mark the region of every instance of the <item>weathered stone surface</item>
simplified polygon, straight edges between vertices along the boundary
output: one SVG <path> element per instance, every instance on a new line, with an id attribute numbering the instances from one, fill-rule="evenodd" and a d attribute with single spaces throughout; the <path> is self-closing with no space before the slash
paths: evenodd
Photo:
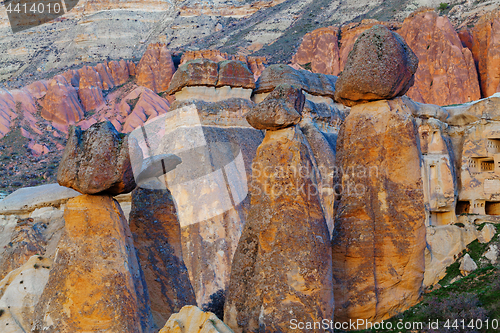
<path id="1" fill-rule="evenodd" d="M 216 86 L 218 79 L 218 64 L 208 59 L 194 59 L 180 66 L 174 75 L 167 92 L 170 95 L 182 90 L 182 88 L 190 86 Z"/>
<path id="2" fill-rule="evenodd" d="M 461 263 L 459 269 L 461 273 L 463 276 L 467 276 L 478 268 L 477 264 L 474 261 L 470 256 L 468 253 L 461 259 Z"/>
<path id="3" fill-rule="evenodd" d="M 485 244 L 490 242 L 496 234 L 496 227 L 489 223 L 487 223 L 478 235 L 478 239 L 480 243 Z"/>
<path id="4" fill-rule="evenodd" d="M 24 212 L 29 212 L 39 208 L 53 206 L 58 206 L 64 203 L 69 199 L 81 195 L 77 191 L 55 184 L 41 185 L 43 186 L 21 188 L 8 196 L 0 202 L 0 214 L 18 214 Z"/>
<path id="5" fill-rule="evenodd" d="M 303 66 L 309 64 L 311 70 L 315 73 L 328 74 L 337 76 L 340 72 L 338 34 L 339 36 L 339 28 L 335 27 L 325 27 L 323 28 L 317 29 L 305 35 L 297 52 L 292 58 L 292 62 Z"/>
<path id="6" fill-rule="evenodd" d="M 78 70 L 80 77 L 78 94 L 80 98 L 83 108 L 87 111 L 94 110 L 102 104 L 104 103 L 103 91 L 103 82 L 100 74 L 93 68 L 89 66 L 85 66 Z"/>
<path id="7" fill-rule="evenodd" d="M 473 102 L 472 102 L 457 106 L 452 106 L 444 108 L 448 114 L 446 121 L 449 125 L 460 126 L 468 125 L 476 122 L 481 119 L 490 120 L 500 120 L 500 94 L 498 93 L 488 98 Z"/>
<path id="8" fill-rule="evenodd" d="M 152 314 L 157 327 L 163 327 L 172 314 L 178 312 L 186 305 L 197 305 L 193 289 L 190 282 L 188 272 L 183 260 L 180 227 L 173 198 L 168 190 L 142 188 L 138 187 L 132 193 L 132 209 L 130 213 L 129 222 L 140 264 L 143 270 L 150 297 Z"/>
<path id="9" fill-rule="evenodd" d="M 11 93 L 6 90 L 2 89 L 0 91 L 0 139 L 4 136 L 10 131 L 10 127 L 12 122 L 17 116 L 15 109 L 15 102 L 13 97 Z"/>
<path id="10" fill-rule="evenodd" d="M 268 93 L 273 91 L 278 86 L 282 84 L 289 84 L 306 92 L 312 95 L 334 97 L 335 91 L 335 87 L 337 80 L 335 76 L 312 73 L 304 70 L 296 70 L 289 66 L 285 65 L 271 65 L 264 70 L 261 75 L 256 84 L 255 94 Z"/>
<path id="11" fill-rule="evenodd" d="M 90 194 L 107 193 L 116 195 L 132 191 L 136 186 L 130 162 L 128 137 L 120 135 L 109 121 L 92 125 L 87 131 L 83 131 L 78 127 L 72 127 L 69 132 L 67 144 L 63 156 L 59 165 L 57 178 L 60 185 L 72 188 L 84 194 Z"/>
<path id="12" fill-rule="evenodd" d="M 477 229 L 472 225 L 466 224 L 464 228 L 459 227 L 455 225 L 431 226 L 426 228 L 426 239 L 427 245 L 425 253 L 425 262 L 424 287 L 432 286 L 438 283 L 446 274 L 446 268 L 453 264 L 460 253 L 472 242 L 477 239 Z"/>
<path id="13" fill-rule="evenodd" d="M 203 332 L 212 333 L 234 333 L 231 329 L 214 314 L 210 312 L 204 312 L 196 306 L 184 306 L 180 312 L 172 315 L 160 333 L 205 333 Z"/>
<path id="14" fill-rule="evenodd" d="M 463 47 L 458 35 L 447 17 L 438 15 L 434 10 L 417 12 L 406 19 L 398 32 L 417 56 L 419 60 L 419 66 L 415 76 L 415 85 L 406 93 L 409 97 L 418 102 L 441 105 L 459 104 L 476 100 L 481 98 L 477 73 L 471 51 Z"/>
<path id="15" fill-rule="evenodd" d="M 500 91 L 500 78 L 498 74 L 500 71 L 500 10 L 496 10 L 482 16 L 472 30 L 472 52 L 478 69 L 482 95 L 484 97 L 488 97 Z"/>
<path id="16" fill-rule="evenodd" d="M 170 53 L 165 45 L 161 43 L 149 44 L 146 51 L 135 69 L 137 84 L 148 88 L 157 93 L 166 91 L 168 88 L 175 71 L 175 67 Z"/>
<path id="17" fill-rule="evenodd" d="M 342 126 L 337 145 L 337 166 L 343 170 L 341 196 L 337 212 L 332 240 L 333 252 L 333 270 L 335 298 L 335 320 L 341 322 L 359 319 L 366 319 L 373 322 L 388 318 L 407 309 L 419 301 L 424 275 L 425 227 L 425 212 L 417 134 L 412 116 L 402 97 L 389 101 L 380 101 L 354 106 Z"/>
<path id="18" fill-rule="evenodd" d="M 36 307 L 32 332 L 58 331 L 63 332 L 152 332 L 153 326 L 149 305 L 148 293 L 138 261 L 128 224 L 117 202 L 107 196 L 93 196 L 85 195 L 70 200 L 67 204 L 64 216 L 66 224 L 65 233 L 58 246 L 58 250 L 48 282 Z"/>
<path id="19" fill-rule="evenodd" d="M 240 87 L 250 89 L 255 89 L 255 82 L 254 77 L 252 73 L 248 68 L 246 64 L 240 61 L 231 60 L 229 61 L 224 61 L 219 63 L 217 87 L 227 86 L 236 87 Z"/>
<path id="20" fill-rule="evenodd" d="M 110 61 L 108 64 L 110 72 L 111 75 L 114 82 L 117 86 L 124 84 L 129 80 L 130 73 L 128 63 L 124 60 L 123 59 L 118 62 L 119 61 Z"/>
<path id="21" fill-rule="evenodd" d="M 492 264 L 496 264 L 499 256 L 500 256 L 500 252 L 498 246 L 493 244 L 491 244 L 488 250 L 484 255 Z"/>
<path id="22" fill-rule="evenodd" d="M 404 95 L 414 83 L 414 75 L 418 67 L 418 59 L 401 37 L 384 26 L 376 25 L 362 34 L 356 41 L 353 50 L 349 55 L 344 71 L 340 75 L 335 88 L 335 100 L 349 106 L 374 100 L 389 99 Z"/>
<path id="23" fill-rule="evenodd" d="M 331 272 L 329 235 L 318 194 L 315 190 L 316 178 L 312 164 L 312 157 L 306 145 L 304 136 L 297 126 L 277 131 L 268 131 L 263 142 L 259 147 L 252 166 L 251 205 L 248 218 L 234 257 L 224 314 L 225 322 L 236 332 L 292 332 L 290 320 L 295 319 L 299 322 L 313 322 L 325 319 L 333 321 L 333 300 Z M 301 191 L 302 185 L 305 191 Z"/>
<path id="24" fill-rule="evenodd" d="M 31 330 L 33 319 L 32 317 L 36 306 L 47 282 L 49 277 L 49 273 L 52 266 L 52 260 L 37 255 L 29 258 L 24 265 L 12 271 L 0 281 L 0 309 L 4 310 L 0 319 L 0 325 L 2 328 L 2 332 L 7 333 L 30 332 Z"/>
<path id="25" fill-rule="evenodd" d="M 47 91 L 44 98 L 40 102 L 43 108 L 41 114 L 44 119 L 65 125 L 73 124 L 81 120 L 84 116 L 84 110 L 78 99 L 78 95 L 74 87 L 69 84 L 63 76 L 57 76 L 48 83 Z"/>
<path id="26" fill-rule="evenodd" d="M 284 84 L 277 87 L 265 100 L 254 107 L 250 112 L 246 114 L 246 119 L 251 126 L 257 129 L 278 130 L 293 126 L 299 123 L 301 119 L 301 114 L 304 107 L 305 98 L 301 90 L 294 87 L 288 84 Z"/>

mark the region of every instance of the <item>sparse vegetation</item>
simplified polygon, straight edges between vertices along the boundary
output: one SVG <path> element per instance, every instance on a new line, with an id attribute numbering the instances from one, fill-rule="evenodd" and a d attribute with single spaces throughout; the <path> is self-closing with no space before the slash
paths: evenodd
<path id="1" fill-rule="evenodd" d="M 438 6 L 438 10 L 443 11 L 447 9 L 449 5 L 447 4 L 449 3 L 440 3 L 439 8 Z"/>

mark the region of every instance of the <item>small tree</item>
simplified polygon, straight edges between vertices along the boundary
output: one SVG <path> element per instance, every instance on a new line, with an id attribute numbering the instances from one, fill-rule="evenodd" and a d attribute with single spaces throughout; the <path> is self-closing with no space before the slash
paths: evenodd
<path id="1" fill-rule="evenodd" d="M 447 9 L 448 7 L 448 3 L 440 3 L 439 7 L 437 8 L 441 11 L 443 11 Z"/>

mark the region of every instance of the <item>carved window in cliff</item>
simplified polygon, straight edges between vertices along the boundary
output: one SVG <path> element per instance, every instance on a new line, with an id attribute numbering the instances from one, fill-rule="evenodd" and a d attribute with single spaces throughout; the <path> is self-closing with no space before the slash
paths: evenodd
<path id="1" fill-rule="evenodd" d="M 478 171 L 477 168 L 477 162 L 478 164 L 477 160 L 473 158 L 469 158 L 468 164 L 469 170 L 473 172 L 477 172 Z"/>
<path id="2" fill-rule="evenodd" d="M 458 201 L 456 207 L 456 214 L 458 215 L 465 214 L 469 214 L 470 212 L 470 207 L 471 205 L 469 201 Z"/>
<path id="3" fill-rule="evenodd" d="M 473 172 L 489 172 L 494 171 L 495 165 L 493 159 L 488 159 L 470 158 L 468 162 L 468 166 L 470 171 Z"/>
<path id="4" fill-rule="evenodd" d="M 484 160 L 482 161 L 481 162 L 481 171 L 483 172 L 494 171 L 494 161 L 492 160 Z"/>
<path id="5" fill-rule="evenodd" d="M 492 202 L 486 201 L 485 210 L 486 214 L 489 215 L 500 215 L 500 202 Z"/>
<path id="6" fill-rule="evenodd" d="M 488 139 L 487 142 L 487 149 L 488 153 L 493 154 L 500 153 L 500 139 Z"/>

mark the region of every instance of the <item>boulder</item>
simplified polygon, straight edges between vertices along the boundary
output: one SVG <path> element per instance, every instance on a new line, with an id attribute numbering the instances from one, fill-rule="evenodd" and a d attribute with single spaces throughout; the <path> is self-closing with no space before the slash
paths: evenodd
<path id="1" fill-rule="evenodd" d="M 189 277 L 188 272 L 183 260 L 180 227 L 173 198 L 169 190 L 153 189 L 138 187 L 132 193 L 132 207 L 129 218 L 129 222 L 140 264 L 143 269 L 145 281 L 147 285 L 150 297 L 152 314 L 157 327 L 163 327 L 172 314 L 178 312 L 186 305 L 196 305 L 195 295 Z"/>
<path id="2" fill-rule="evenodd" d="M 291 61 L 304 67 L 310 66 L 310 70 L 315 73 L 327 74 L 336 76 L 340 73 L 339 52 L 339 41 L 338 43 L 339 28 L 330 26 L 330 27 L 319 28 L 305 35 L 299 48 Z"/>
<path id="3" fill-rule="evenodd" d="M 462 275 L 465 276 L 469 275 L 471 273 L 477 269 L 478 267 L 474 260 L 472 259 L 468 253 L 461 259 L 461 263 L 459 269 Z"/>
<path id="4" fill-rule="evenodd" d="M 496 264 L 497 261 L 500 254 L 500 253 L 499 249 L 497 245 L 491 244 L 488 249 L 488 250 L 484 255 L 491 263 L 492 264 Z"/>
<path id="5" fill-rule="evenodd" d="M 216 86 L 218 81 L 218 63 L 205 59 L 194 59 L 180 66 L 174 75 L 167 92 L 170 95 L 174 94 L 182 90 L 182 88 L 190 86 Z"/>
<path id="6" fill-rule="evenodd" d="M 59 124 L 66 125 L 73 124 L 84 118 L 84 110 L 78 98 L 78 95 L 74 87 L 70 85 L 64 77 L 60 76 L 57 76 L 48 83 L 48 87 L 44 98 L 40 102 L 43 108 L 40 115 L 45 119 Z"/>
<path id="7" fill-rule="evenodd" d="M 452 24 L 446 16 L 440 16 L 433 10 L 419 12 L 409 16 L 404 22 L 402 28 L 398 32 L 417 56 L 419 60 L 419 67 L 415 75 L 415 84 L 407 91 L 407 96 L 418 102 L 430 104 L 443 105 L 460 104 L 480 99 L 481 96 L 475 63 L 470 50 L 462 46 L 460 39 Z"/>
<path id="8" fill-rule="evenodd" d="M 333 320 L 333 289 L 329 234 L 317 189 L 316 176 L 313 166 L 313 158 L 308 149 L 304 134 L 295 126 L 276 131 L 267 131 L 264 140 L 257 150 L 252 166 L 252 182 L 250 186 L 251 204 L 249 214 L 232 263 L 231 276 L 226 299 L 224 314 L 225 321 L 234 332 L 292 332 L 291 320 L 295 319 L 299 322 L 317 322 Z"/>
<path id="9" fill-rule="evenodd" d="M 87 111 L 94 110 L 102 104 L 104 103 L 103 91 L 103 81 L 100 74 L 93 68 L 89 66 L 85 66 L 78 70 L 80 77 L 78 94 L 80 98 L 83 108 Z"/>
<path id="10" fill-rule="evenodd" d="M 234 333 L 231 329 L 214 314 L 210 312 L 204 312 L 196 306 L 184 306 L 179 313 L 176 313 L 171 316 L 166 324 L 159 333 Z"/>
<path id="11" fill-rule="evenodd" d="M 500 92 L 500 78 L 498 74 L 500 71 L 500 10 L 495 10 L 481 17 L 472 30 L 472 52 L 478 69 L 482 95 L 484 98 L 491 96 L 497 92 Z"/>
<path id="12" fill-rule="evenodd" d="M 219 63 L 217 87 L 228 86 L 235 87 L 239 87 L 249 89 L 255 89 L 255 82 L 254 77 L 252 73 L 248 68 L 246 64 L 240 61 L 232 60 L 227 60 Z"/>
<path id="13" fill-rule="evenodd" d="M 497 231 L 494 225 L 493 225 L 489 223 L 485 224 L 483 228 L 478 235 L 478 239 L 480 243 L 484 244 L 488 243 L 493 239 L 496 234 Z"/>
<path id="14" fill-rule="evenodd" d="M 138 260 L 128 224 L 117 202 L 108 196 L 94 196 L 84 195 L 70 200 L 67 204 L 64 215 L 65 223 L 65 232 L 58 245 L 57 254 L 46 285 L 35 310 L 32 332 L 39 333 L 47 331 L 72 332 L 152 332 L 153 324 L 149 306 L 148 292 Z"/>
<path id="15" fill-rule="evenodd" d="M 88 130 L 83 131 L 78 127 L 71 127 L 68 136 L 66 147 L 58 169 L 57 181 L 60 185 L 72 188 L 84 194 L 91 194 L 106 193 L 116 195 L 132 191 L 136 187 L 130 161 L 128 137 L 118 133 L 112 124 L 108 121 L 92 125 Z"/>
<path id="16" fill-rule="evenodd" d="M 333 252 L 333 270 L 335 298 L 335 320 L 342 322 L 360 319 L 375 322 L 386 319 L 415 305 L 420 299 L 424 274 L 425 226 L 425 210 L 418 138 L 414 121 L 410 110 L 403 97 L 388 101 L 379 101 L 354 106 L 342 126 L 337 143 L 337 167 L 343 171 L 340 194 L 332 240 Z"/>
<path id="17" fill-rule="evenodd" d="M 31 332 L 35 307 L 40 298 L 49 278 L 49 273 L 53 263 L 51 259 L 36 255 L 29 258 L 24 265 L 12 271 L 0 281 L 0 307 L 3 311 L 0 317 L 0 324 L 3 333 Z"/>
<path id="18" fill-rule="evenodd" d="M 391 31 L 386 26 L 376 25 L 363 33 L 356 41 L 353 50 L 349 55 L 345 68 L 339 77 L 335 89 L 335 100 L 349 106 L 376 100 L 389 99 L 404 95 L 414 83 L 414 75 L 418 67 L 418 59 L 402 38 L 397 34 Z"/>
<path id="19" fill-rule="evenodd" d="M 136 80 L 138 85 L 146 87 L 157 93 L 163 92 L 167 90 L 175 71 L 175 67 L 170 53 L 165 44 L 158 43 L 148 45 L 147 49 L 136 68 L 135 69 Z"/>
<path id="20" fill-rule="evenodd" d="M 337 77 L 329 75 L 318 74 L 303 70 L 297 70 L 287 65 L 283 65 L 272 65 L 268 67 L 263 71 L 256 84 L 254 94 L 270 93 L 278 86 L 282 84 L 289 84 L 312 95 L 325 96 L 333 98 L 335 93 L 335 86 L 337 81 Z"/>
<path id="21" fill-rule="evenodd" d="M 265 100 L 254 107 L 250 112 L 246 114 L 246 118 L 249 124 L 256 129 L 265 130 L 278 130 L 293 126 L 300 123 L 302 111 L 304 107 L 305 98 L 301 90 L 294 87 L 288 84 L 284 84 L 277 87 Z"/>

